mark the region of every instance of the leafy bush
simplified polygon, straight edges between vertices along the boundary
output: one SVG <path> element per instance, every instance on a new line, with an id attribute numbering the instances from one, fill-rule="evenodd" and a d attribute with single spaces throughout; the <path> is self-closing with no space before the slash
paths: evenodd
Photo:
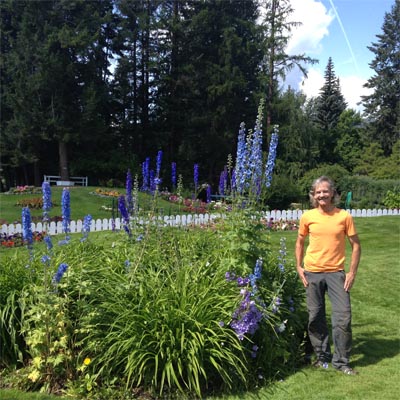
<path id="1" fill-rule="evenodd" d="M 115 233 L 112 246 L 96 246 L 89 242 L 69 244 L 56 248 L 48 261 L 34 258 L 26 271 L 34 272 L 34 277 L 15 303 L 24 309 L 21 321 L 25 350 L 30 360 L 19 374 L 20 386 L 29 389 L 42 388 L 52 393 L 66 387 L 69 392 L 89 399 L 106 390 L 133 389 L 139 387 L 154 394 L 187 396 L 191 394 L 201 397 L 206 391 L 235 390 L 262 385 L 294 365 L 300 354 L 304 322 L 301 307 L 303 290 L 292 267 L 284 268 L 283 249 L 278 256 L 270 254 L 266 226 L 243 210 L 210 229 L 161 228 L 153 225 L 133 227 L 130 237 Z M 257 308 L 262 316 L 257 330 L 239 337 L 232 324 L 246 293 L 252 293 L 251 275 L 256 261 L 261 257 L 264 263 L 258 285 L 261 302 L 257 301 Z M 68 270 L 58 283 L 53 282 L 58 264 L 68 263 Z M 243 278 L 245 285 L 226 279 L 227 272 Z"/>
<path id="2" fill-rule="evenodd" d="M 389 207 L 383 202 L 389 190 L 395 193 L 399 191 L 400 181 L 392 179 L 377 179 L 365 176 L 348 176 L 342 178 L 340 182 L 341 188 L 344 195 L 348 192 L 352 191 L 352 199 L 351 208 L 378 208 Z"/>
<path id="3" fill-rule="evenodd" d="M 390 209 L 396 209 L 400 208 L 400 193 L 399 191 L 395 192 L 390 190 L 386 193 L 386 195 L 382 202 L 383 202 L 384 206 Z"/>

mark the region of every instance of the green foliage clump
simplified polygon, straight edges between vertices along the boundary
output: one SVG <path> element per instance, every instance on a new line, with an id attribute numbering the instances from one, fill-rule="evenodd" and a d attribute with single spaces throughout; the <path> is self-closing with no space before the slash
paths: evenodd
<path id="1" fill-rule="evenodd" d="M 30 261 L 28 271 L 34 272 L 30 282 L 13 295 L 14 313 L 10 312 L 17 320 L 23 341 L 17 350 L 25 354 L 25 361 L 18 375 L 19 387 L 55 392 L 61 390 L 88 399 L 101 397 L 105 392 L 141 390 L 157 396 L 201 396 L 208 392 L 233 391 L 262 385 L 293 368 L 300 355 L 304 324 L 301 306 L 303 292 L 293 268 L 283 269 L 283 256 L 270 253 L 267 232 L 257 217 L 242 210 L 209 229 L 177 228 L 161 228 L 154 224 L 132 227 L 131 237 L 113 231 L 110 242 L 97 246 L 89 242 L 68 244 L 54 249 L 49 264 L 35 258 Z M 242 290 L 251 291 L 250 280 L 240 287 L 235 280 L 226 280 L 226 272 L 245 279 L 251 276 L 255 262 L 262 258 L 264 264 L 258 284 L 257 306 L 261 316 L 257 330 L 240 337 L 231 325 L 235 314 L 245 299 Z M 58 283 L 52 279 L 60 262 L 68 262 L 68 270 Z"/>
<path id="2" fill-rule="evenodd" d="M 377 179 L 366 176 L 344 176 L 340 181 L 340 186 L 342 193 L 342 200 L 347 192 L 352 192 L 352 197 L 351 208 L 356 209 L 379 208 L 388 207 L 388 205 L 384 202 L 388 192 L 391 191 L 395 193 L 399 191 L 400 181 L 397 179 Z"/>
<path id="3" fill-rule="evenodd" d="M 383 199 L 383 203 L 385 206 L 386 207 L 390 209 L 399 209 L 400 207 L 400 192 L 398 191 L 393 191 L 389 190 L 386 194 L 385 198 Z"/>

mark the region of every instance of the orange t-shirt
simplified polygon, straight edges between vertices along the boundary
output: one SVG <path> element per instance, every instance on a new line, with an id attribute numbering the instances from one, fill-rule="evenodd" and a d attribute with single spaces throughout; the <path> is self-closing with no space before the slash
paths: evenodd
<path id="1" fill-rule="evenodd" d="M 357 234 L 352 217 L 347 211 L 336 208 L 330 213 L 325 215 L 320 213 L 317 208 L 305 212 L 302 216 L 300 221 L 299 232 L 303 237 L 309 235 L 309 242 L 304 259 L 304 269 L 311 272 L 336 272 L 344 269 L 345 255 L 345 240 L 346 236 L 352 236 Z"/>

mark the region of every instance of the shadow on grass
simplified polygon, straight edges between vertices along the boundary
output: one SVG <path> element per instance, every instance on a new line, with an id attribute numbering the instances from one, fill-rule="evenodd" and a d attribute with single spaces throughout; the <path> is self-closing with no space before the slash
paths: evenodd
<path id="1" fill-rule="evenodd" d="M 395 338 L 391 339 L 377 338 L 371 335 L 354 337 L 352 356 L 357 357 L 357 366 L 365 366 L 375 364 L 384 359 L 388 358 L 392 358 L 396 356 L 400 353 L 400 339 Z"/>

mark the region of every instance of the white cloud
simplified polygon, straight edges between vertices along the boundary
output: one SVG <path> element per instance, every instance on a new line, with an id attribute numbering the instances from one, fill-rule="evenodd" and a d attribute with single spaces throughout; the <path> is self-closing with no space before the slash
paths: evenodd
<path id="1" fill-rule="evenodd" d="M 300 54 L 305 53 L 311 56 L 319 54 L 321 52 L 322 48 L 321 42 L 325 36 L 329 35 L 329 27 L 335 16 L 330 12 L 328 12 L 324 5 L 320 1 L 312 0 L 291 0 L 293 11 L 290 17 L 290 21 L 301 22 L 301 25 L 292 29 L 292 36 L 288 43 L 287 50 L 288 54 Z"/>
<path id="2" fill-rule="evenodd" d="M 348 105 L 348 107 L 360 112 L 364 111 L 362 105 L 358 104 L 361 100 L 361 96 L 370 94 L 372 90 L 364 87 L 366 80 L 358 76 L 351 75 L 339 77 L 341 91 Z M 322 73 L 315 68 L 311 68 L 308 75 L 308 79 L 303 78 L 298 87 L 298 90 L 300 90 L 309 98 L 318 96 L 320 94 L 320 90 L 325 83 L 325 79 Z"/>
<path id="3" fill-rule="evenodd" d="M 291 0 L 291 4 L 294 11 L 291 15 L 291 20 L 303 23 L 299 27 L 293 28 L 292 35 L 286 50 L 288 54 L 304 54 L 311 57 L 315 57 L 323 51 L 323 39 L 329 35 L 329 28 L 335 17 L 333 11 L 328 9 L 318 0 Z M 308 77 L 304 78 L 299 71 L 293 71 L 288 74 L 285 84 L 302 91 L 309 98 L 318 96 L 321 89 L 325 82 L 323 70 L 325 66 L 308 66 Z M 341 90 L 349 107 L 362 112 L 362 106 L 357 104 L 361 101 L 361 95 L 370 94 L 369 90 L 363 87 L 366 81 L 365 79 L 354 75 L 343 76 L 339 75 Z M 352 59 L 343 61 L 345 63 L 352 63 Z"/>

